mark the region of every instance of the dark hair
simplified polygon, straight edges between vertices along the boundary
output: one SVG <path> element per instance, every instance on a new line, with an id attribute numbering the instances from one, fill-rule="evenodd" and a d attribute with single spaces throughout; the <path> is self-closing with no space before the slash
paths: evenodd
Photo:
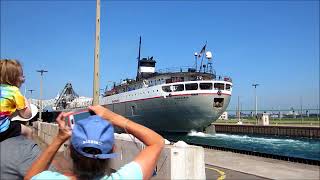
<path id="1" fill-rule="evenodd" d="M 20 76 L 22 76 L 23 75 L 21 63 L 17 60 L 9 59 L 1 59 L 0 62 L 0 83 L 2 84 L 6 84 L 14 86 L 19 86 L 20 82 Z"/>
<path id="2" fill-rule="evenodd" d="M 78 153 L 70 143 L 70 155 L 73 162 L 73 172 L 77 177 L 78 179 L 83 180 L 89 180 L 102 178 L 103 176 L 112 174 L 111 173 L 111 169 L 107 167 L 109 163 L 109 159 L 95 159 L 86 157 Z M 88 153 L 95 154 L 99 153 L 100 150 L 93 148 L 87 148 L 86 151 Z"/>

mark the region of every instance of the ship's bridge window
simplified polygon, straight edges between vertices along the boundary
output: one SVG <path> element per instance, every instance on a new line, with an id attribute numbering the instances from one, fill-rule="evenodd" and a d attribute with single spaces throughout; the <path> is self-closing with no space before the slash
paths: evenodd
<path id="1" fill-rule="evenodd" d="M 226 90 L 231 91 L 231 85 L 230 84 L 226 84 Z"/>
<path id="2" fill-rule="evenodd" d="M 171 86 L 171 90 L 174 92 L 180 91 L 184 91 L 184 85 L 182 84 L 176 84 L 178 85 L 173 85 Z"/>
<path id="3" fill-rule="evenodd" d="M 203 90 L 212 90 L 213 85 L 211 84 L 213 83 L 200 83 L 200 89 Z"/>
<path id="4" fill-rule="evenodd" d="M 162 86 L 162 90 L 165 92 L 172 92 L 170 88 L 170 86 Z"/>
<path id="5" fill-rule="evenodd" d="M 224 90 L 224 83 L 215 83 L 214 85 L 214 89 L 217 90 Z"/>
<path id="6" fill-rule="evenodd" d="M 191 83 L 189 84 L 185 84 L 186 91 L 187 90 L 197 90 L 198 88 L 198 83 Z"/>
<path id="7" fill-rule="evenodd" d="M 153 62 L 140 62 L 142 61 L 139 62 L 140 66 L 147 67 L 155 67 L 155 63 Z"/>

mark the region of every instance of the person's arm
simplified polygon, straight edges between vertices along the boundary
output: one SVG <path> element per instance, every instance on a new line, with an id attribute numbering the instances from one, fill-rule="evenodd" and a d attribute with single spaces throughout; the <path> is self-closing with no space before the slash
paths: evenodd
<path id="1" fill-rule="evenodd" d="M 103 107 L 101 106 L 90 106 L 89 109 L 94 111 L 96 114 L 109 121 L 114 125 L 121 128 L 125 129 L 129 133 L 136 137 L 146 145 L 146 148 L 139 153 L 135 158 L 134 161 L 138 163 L 141 167 L 143 175 L 143 179 L 149 179 L 152 177 L 153 171 L 156 165 L 161 152 L 164 146 L 164 139 L 158 134 L 152 130 L 146 127 L 136 123 Z"/>
<path id="2" fill-rule="evenodd" d="M 54 139 L 50 145 L 44 150 L 40 156 L 32 165 L 27 172 L 24 178 L 25 180 L 29 180 L 30 179 L 34 176 L 42 172 L 43 171 L 47 170 L 53 159 L 56 153 L 60 147 L 64 142 L 70 138 L 71 134 L 72 133 L 70 128 L 66 125 L 64 119 L 67 115 L 64 113 L 60 113 L 56 120 L 59 126 L 59 130 L 58 134 Z"/>

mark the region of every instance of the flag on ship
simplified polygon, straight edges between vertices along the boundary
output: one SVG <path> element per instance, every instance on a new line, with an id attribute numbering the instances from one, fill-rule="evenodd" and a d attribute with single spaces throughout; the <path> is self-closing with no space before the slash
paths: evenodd
<path id="1" fill-rule="evenodd" d="M 208 44 L 205 44 L 203 48 L 201 50 L 198 56 L 199 57 L 201 57 L 204 52 L 205 52 L 206 46 Z"/>

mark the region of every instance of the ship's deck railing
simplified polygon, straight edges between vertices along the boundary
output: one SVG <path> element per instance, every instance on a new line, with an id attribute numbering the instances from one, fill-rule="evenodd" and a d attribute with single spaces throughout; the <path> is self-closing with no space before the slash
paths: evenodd
<path id="1" fill-rule="evenodd" d="M 221 80 L 225 81 L 232 82 L 232 80 L 229 76 L 221 75 L 217 75 L 214 69 L 210 68 L 206 68 L 200 71 L 201 70 L 196 70 L 194 67 L 190 66 L 184 66 L 180 67 L 174 67 L 170 68 L 160 69 L 155 72 L 160 73 L 169 73 L 182 72 L 180 73 L 187 72 L 202 73 L 212 75 L 214 80 Z"/>
<path id="2" fill-rule="evenodd" d="M 195 72 L 204 73 L 213 74 L 213 75 L 215 74 L 215 70 L 211 68 L 205 68 L 200 71 L 201 70 L 194 68 L 196 67 L 190 66 L 182 66 L 180 67 L 175 67 L 160 69 L 159 69 L 155 72 L 161 73 L 165 73 L 182 72 Z"/>
<path id="3" fill-rule="evenodd" d="M 232 82 L 232 80 L 229 76 L 215 75 L 217 76 L 213 79 L 218 80 L 224 81 L 231 82 Z"/>

